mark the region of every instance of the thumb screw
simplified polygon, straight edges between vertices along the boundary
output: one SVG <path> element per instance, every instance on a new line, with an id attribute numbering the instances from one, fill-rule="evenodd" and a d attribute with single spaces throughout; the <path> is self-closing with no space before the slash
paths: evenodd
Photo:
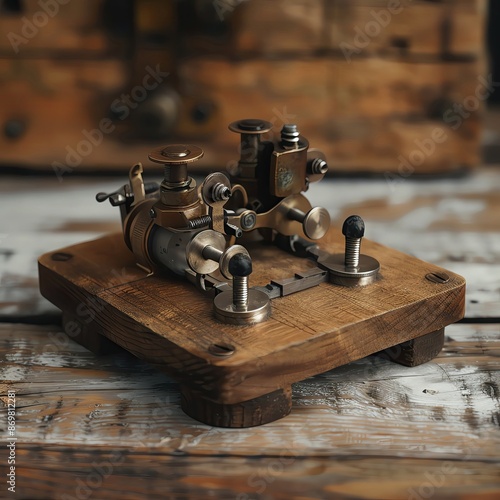
<path id="1" fill-rule="evenodd" d="M 241 253 L 233 256 L 229 262 L 228 268 L 233 277 L 233 303 L 237 311 L 246 311 L 248 304 L 248 277 L 252 272 L 252 261 L 248 255 Z"/>
<path id="2" fill-rule="evenodd" d="M 342 233 L 345 237 L 345 268 L 356 269 L 359 265 L 359 261 L 361 241 L 362 237 L 364 236 L 365 226 L 363 219 L 357 215 L 352 215 L 345 220 L 342 229 Z"/>

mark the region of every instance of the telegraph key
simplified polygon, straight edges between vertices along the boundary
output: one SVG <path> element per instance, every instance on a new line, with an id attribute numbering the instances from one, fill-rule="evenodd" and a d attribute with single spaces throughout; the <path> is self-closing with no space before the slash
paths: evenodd
<path id="1" fill-rule="evenodd" d="M 143 182 L 140 162 L 130 169 L 129 182 L 111 194 L 97 193 L 97 202 L 109 201 L 120 209 L 123 232 L 46 254 L 39 261 L 41 293 L 63 310 L 64 329 L 71 337 L 95 352 L 105 352 L 117 344 L 180 380 L 183 410 L 192 417 L 210 425 L 229 427 L 257 426 L 286 416 L 291 408 L 291 383 L 380 351 L 394 361 L 411 367 L 437 356 L 443 344 L 445 326 L 463 317 L 465 283 L 462 277 L 364 239 L 364 221 L 356 214 L 346 218 L 341 232 L 331 227 L 327 209 L 312 206 L 304 194 L 311 183 L 320 181 L 329 169 L 323 153 L 313 149 L 292 123 L 283 127 L 279 140 L 272 141 L 271 123 L 249 118 L 229 124 L 229 128 L 240 135 L 241 153 L 234 176 L 218 172 L 208 175 L 199 187 L 189 173 L 189 165 L 203 156 L 203 149 L 191 144 L 169 145 L 150 152 L 149 159 L 164 166 L 164 177 L 161 184 Z M 92 315 L 81 316 L 82 307 L 92 309 Z"/>

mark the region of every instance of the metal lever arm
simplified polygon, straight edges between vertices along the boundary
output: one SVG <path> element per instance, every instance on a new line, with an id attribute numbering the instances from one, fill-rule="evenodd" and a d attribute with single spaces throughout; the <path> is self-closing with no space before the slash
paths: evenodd
<path id="1" fill-rule="evenodd" d="M 294 194 L 285 198 L 268 212 L 258 214 L 251 210 L 247 210 L 237 215 L 228 215 L 227 222 L 245 231 L 249 231 L 260 228 L 271 228 L 286 236 L 290 236 L 302 233 L 312 239 L 318 239 L 324 235 L 328 229 L 330 224 L 330 220 L 327 211 L 323 209 L 313 209 L 309 201 L 301 194 Z M 312 220 L 306 216 L 302 222 L 299 222 L 296 217 L 292 218 L 293 213 L 298 211 L 308 215 L 312 210 L 318 210 L 319 215 L 316 220 Z M 253 222 L 250 225 L 247 221 Z"/>

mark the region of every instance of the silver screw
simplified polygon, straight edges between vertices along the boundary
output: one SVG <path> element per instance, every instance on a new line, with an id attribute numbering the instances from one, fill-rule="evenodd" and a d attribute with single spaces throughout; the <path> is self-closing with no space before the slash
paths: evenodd
<path id="1" fill-rule="evenodd" d="M 328 165 L 326 161 L 321 158 L 316 158 L 312 161 L 311 166 L 311 173 L 314 174 L 325 175 L 328 171 Z"/>
<path id="2" fill-rule="evenodd" d="M 237 311 L 246 311 L 248 304 L 248 277 L 252 271 L 252 262 L 249 256 L 244 253 L 239 253 L 234 255 L 229 262 L 229 271 L 233 277 L 233 302 L 234 306 Z"/>
<path id="3" fill-rule="evenodd" d="M 281 143 L 284 148 L 297 148 L 300 138 L 300 133 L 297 127 L 297 125 L 293 124 L 285 124 L 281 131 Z"/>
<path id="4" fill-rule="evenodd" d="M 345 237 L 345 267 L 349 269 L 357 269 L 359 265 L 360 249 L 362 237 L 364 236 L 365 226 L 363 219 L 357 215 L 352 215 L 345 220 L 342 229 L 342 233 Z"/>
<path id="5" fill-rule="evenodd" d="M 213 201 L 217 202 L 222 201 L 228 201 L 231 196 L 231 189 L 222 183 L 220 182 L 219 182 L 213 185 L 212 189 L 211 194 Z"/>
<path id="6" fill-rule="evenodd" d="M 233 303 L 237 311 L 244 311 L 247 309 L 248 301 L 248 276 L 233 276 Z"/>
<path id="7" fill-rule="evenodd" d="M 255 226 L 256 222 L 256 217 L 255 213 L 251 212 L 249 212 L 242 214 L 241 221 L 241 223 L 242 229 L 246 230 L 250 230 L 251 229 Z"/>

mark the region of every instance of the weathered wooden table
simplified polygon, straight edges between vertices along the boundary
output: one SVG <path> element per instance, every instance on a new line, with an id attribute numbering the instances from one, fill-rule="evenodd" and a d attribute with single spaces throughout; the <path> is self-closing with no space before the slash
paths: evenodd
<path id="1" fill-rule="evenodd" d="M 427 181 L 401 178 L 372 180 L 330 179 L 310 191 L 312 203 L 329 207 L 334 223 L 340 224 L 348 214 L 357 213 L 367 221 L 367 237 L 464 275 L 468 283 L 466 320 L 447 328 L 445 346 L 438 358 L 420 367 L 408 368 L 372 356 L 294 385 L 292 415 L 265 426 L 239 430 L 214 428 L 195 422 L 181 411 L 177 383 L 125 352 L 99 358 L 69 339 L 59 328 L 60 313 L 39 295 L 36 260 L 39 254 L 119 229 L 117 212 L 109 206 L 95 204 L 94 193 L 118 187 L 122 179 L 66 177 L 62 178 L 3 177 L 0 186 L 0 392 L 3 402 L 0 431 L 2 437 L 0 498 L 65 499 L 213 498 L 217 499 L 396 498 L 420 499 L 439 498 L 499 498 L 500 490 L 500 169 L 484 168 L 466 178 Z M 15 494 L 9 492 L 5 479 L 15 440 Z M 9 400 L 15 399 L 15 431 L 8 417 Z"/>

